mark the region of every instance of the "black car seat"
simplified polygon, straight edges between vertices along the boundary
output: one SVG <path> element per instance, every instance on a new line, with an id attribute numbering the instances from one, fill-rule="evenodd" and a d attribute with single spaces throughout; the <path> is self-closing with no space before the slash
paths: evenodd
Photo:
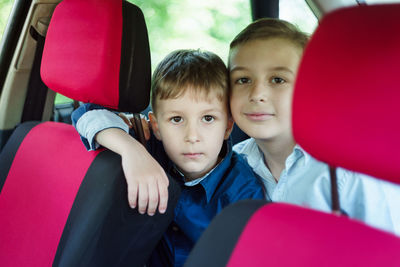
<path id="1" fill-rule="evenodd" d="M 158 214 L 150 218 L 146 215 L 140 215 L 128 205 L 126 184 L 119 155 L 107 150 L 87 152 L 74 128 L 68 124 L 52 122 L 36 122 L 30 121 L 22 124 L 15 130 L 0 155 L 0 266 L 143 266 L 151 251 L 156 245 L 173 216 L 172 207 L 178 196 L 171 192 L 166 216 Z M 76 100 L 99 104 L 117 110 L 136 113 L 146 108 L 149 101 L 150 73 L 150 57 L 147 31 L 143 15 L 137 6 L 121 0 L 64 0 L 56 7 L 50 23 L 45 42 L 41 68 L 42 79 L 50 89 Z"/>

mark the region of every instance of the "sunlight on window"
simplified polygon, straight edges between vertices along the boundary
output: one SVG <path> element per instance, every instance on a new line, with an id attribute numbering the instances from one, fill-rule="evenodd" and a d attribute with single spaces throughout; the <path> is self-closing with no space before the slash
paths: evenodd
<path id="1" fill-rule="evenodd" d="M 317 26 L 318 22 L 317 18 L 315 16 L 304 0 L 280 0 L 279 10 L 279 14 L 280 18 L 288 21 L 296 25 L 303 31 L 310 34 L 314 31 Z"/>

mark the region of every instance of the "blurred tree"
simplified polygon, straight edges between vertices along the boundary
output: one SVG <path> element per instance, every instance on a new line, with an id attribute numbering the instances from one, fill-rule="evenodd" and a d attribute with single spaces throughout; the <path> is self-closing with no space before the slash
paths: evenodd
<path id="1" fill-rule="evenodd" d="M 171 51 L 182 48 L 201 49 L 213 51 L 226 61 L 228 52 L 229 43 L 236 34 L 251 21 L 250 6 L 249 0 L 204 0 L 200 1 L 194 0 L 171 0 L 167 1 L 151 0 L 127 0 L 142 9 L 145 17 L 149 34 L 153 70 L 155 65 Z"/>
<path id="2" fill-rule="evenodd" d="M 7 20 L 11 10 L 13 2 L 15 1 L 11 0 L 0 0 L 0 38 L 1 38 L 5 27 L 7 22 Z"/>

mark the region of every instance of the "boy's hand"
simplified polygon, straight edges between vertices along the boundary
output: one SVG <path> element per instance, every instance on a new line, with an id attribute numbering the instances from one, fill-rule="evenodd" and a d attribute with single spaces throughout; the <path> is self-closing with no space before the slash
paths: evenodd
<path id="1" fill-rule="evenodd" d="M 122 155 L 122 165 L 127 182 L 128 192 L 128 197 L 129 205 L 133 208 L 138 208 L 139 213 L 144 214 L 147 208 L 147 214 L 151 216 L 155 214 L 157 207 L 160 213 L 164 213 L 167 207 L 168 197 L 168 189 L 169 181 L 163 169 L 153 157 L 143 148 L 143 153 L 139 152 L 138 150 L 132 151 Z M 139 143 L 138 146 L 142 146 Z"/>
<path id="2" fill-rule="evenodd" d="M 111 150 L 121 155 L 123 169 L 127 183 L 128 191 L 128 197 L 129 205 L 133 208 L 138 208 L 139 213 L 143 214 L 147 211 L 148 215 L 154 215 L 157 207 L 160 213 L 164 213 L 166 209 L 168 200 L 168 189 L 169 181 L 163 169 L 153 157 L 148 152 L 145 147 L 126 132 L 118 128 L 108 128 L 96 134 L 95 138 L 98 143 Z"/>

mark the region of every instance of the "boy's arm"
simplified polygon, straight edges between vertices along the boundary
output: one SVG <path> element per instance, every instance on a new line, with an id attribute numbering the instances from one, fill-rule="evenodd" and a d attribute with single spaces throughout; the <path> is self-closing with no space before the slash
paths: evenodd
<path id="1" fill-rule="evenodd" d="M 99 126 L 103 126 L 106 124 L 97 124 L 99 125 L 92 124 L 88 126 L 86 125 L 81 126 L 80 128 L 86 132 L 84 134 L 80 133 L 77 127 L 78 120 L 79 121 L 81 122 L 86 120 L 80 120 L 81 117 L 85 115 L 86 117 L 88 111 L 105 109 L 104 108 L 104 107 L 94 104 L 82 104 L 82 105 L 72 112 L 71 117 L 72 124 L 78 132 L 83 143 L 87 150 L 91 151 L 96 149 L 100 147 L 100 145 L 95 141 L 94 136 L 93 134 L 89 134 L 87 131 L 91 129 L 99 131 L 103 129 Z M 96 118 L 99 121 L 103 121 L 104 123 L 104 119 Z"/>
<path id="2" fill-rule="evenodd" d="M 140 143 L 127 133 L 128 127 L 119 116 L 98 106 L 85 104 L 72 113 L 72 119 L 86 147 L 91 150 L 95 149 L 101 145 L 121 155 L 122 161 L 122 165 L 126 179 L 128 188 L 128 198 L 130 206 L 134 208 L 137 206 L 140 213 L 145 213 L 147 206 L 147 214 L 153 215 L 158 206 L 159 213 L 164 213 L 166 209 L 168 198 L 168 179 L 162 167 L 160 166 Z"/>
<path id="3" fill-rule="evenodd" d="M 387 182 L 362 174 L 349 171 L 344 169 L 339 168 L 337 169 L 338 181 L 338 186 L 341 206 L 344 211 L 348 213 L 350 217 L 356 218 L 376 227 L 395 233 L 396 235 L 400 235 L 400 211 L 398 208 L 400 201 L 400 186 Z"/>
<path id="4" fill-rule="evenodd" d="M 128 198 L 130 206 L 134 209 L 137 205 L 140 213 L 145 213 L 147 206 L 147 213 L 153 216 L 158 204 L 160 213 L 164 213 L 166 209 L 168 197 L 168 179 L 163 169 L 141 144 L 126 132 L 117 128 L 109 128 L 97 133 L 95 138 L 98 143 L 107 148 L 121 155 L 122 161 L 122 165 L 128 186 Z"/>

